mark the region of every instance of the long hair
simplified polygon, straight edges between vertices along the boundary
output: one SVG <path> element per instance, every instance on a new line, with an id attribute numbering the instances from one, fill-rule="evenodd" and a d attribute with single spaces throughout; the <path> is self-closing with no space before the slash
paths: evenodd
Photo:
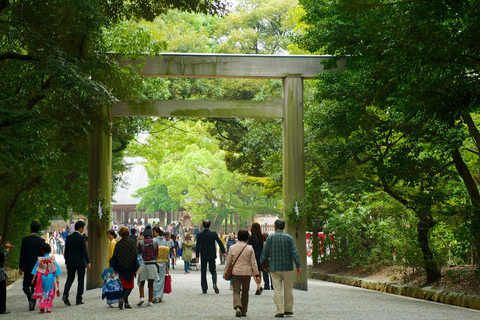
<path id="1" fill-rule="evenodd" d="M 252 224 L 251 229 L 251 235 L 255 243 L 256 242 L 260 242 L 263 240 L 262 236 L 261 227 L 259 223 L 256 222 Z"/>

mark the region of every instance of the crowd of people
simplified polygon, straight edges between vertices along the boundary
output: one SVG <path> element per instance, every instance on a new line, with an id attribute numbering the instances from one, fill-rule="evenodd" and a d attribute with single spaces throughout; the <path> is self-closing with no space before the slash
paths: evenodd
<path id="1" fill-rule="evenodd" d="M 292 292 L 294 265 L 298 274 L 301 273 L 300 262 L 293 238 L 284 232 L 285 222 L 281 220 L 275 221 L 275 232 L 269 235 L 262 233 L 259 223 L 253 223 L 250 232 L 246 229 L 239 230 L 237 234 L 231 233 L 226 237 L 222 232 L 218 233 L 210 229 L 210 220 L 204 220 L 202 232 L 197 229 L 192 233 L 175 234 L 176 230 L 174 224 L 168 226 L 165 231 L 158 226 L 147 225 L 141 228 L 122 227 L 110 230 L 105 234 L 109 241 L 108 252 L 106 259 L 107 266 L 102 275 L 104 282 L 102 298 L 106 298 L 108 307 L 131 308 L 129 297 L 136 283 L 139 289 L 139 299 L 137 306 L 150 306 L 163 301 L 164 292 L 168 292 L 170 285 L 169 269 L 174 269 L 178 258 L 184 260 L 184 273 L 188 274 L 192 266 L 200 265 L 202 293 L 207 294 L 208 289 L 207 276 L 207 265 L 212 278 L 212 289 L 218 294 L 216 266 L 217 254 L 220 254 L 220 263 L 225 265 L 225 275 L 231 274 L 230 288 L 233 292 L 233 307 L 237 317 L 246 316 L 248 309 L 249 289 L 252 276 L 257 284 L 255 294 L 260 295 L 265 290 L 274 290 L 274 299 L 277 309 L 276 317 L 293 315 L 293 297 Z M 70 306 L 69 292 L 76 276 L 78 283 L 75 302 L 78 306 L 84 304 L 83 299 L 85 272 L 91 269 L 91 264 L 87 250 L 87 239 L 84 233 L 86 224 L 82 221 L 78 221 L 58 234 L 51 235 L 47 241 L 39 235 L 40 227 L 37 221 L 30 224 L 31 234 L 23 239 L 20 252 L 19 272 L 23 277 L 23 290 L 27 298 L 30 312 L 36 309 L 37 299 L 40 312 L 51 312 L 54 296 L 60 296 L 58 277 L 62 272 L 55 259 L 55 253 L 64 255 L 67 272 L 67 279 L 63 289 L 62 299 L 66 306 Z M 9 313 L 5 308 L 6 295 L 3 265 L 11 245 L 5 244 L 5 251 L 0 252 L 0 314 Z M 260 285 L 263 277 L 264 285 Z"/>

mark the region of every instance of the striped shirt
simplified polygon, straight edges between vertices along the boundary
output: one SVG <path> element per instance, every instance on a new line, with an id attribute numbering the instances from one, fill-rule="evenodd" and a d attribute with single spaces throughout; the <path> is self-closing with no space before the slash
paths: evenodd
<path id="1" fill-rule="evenodd" d="M 298 269 L 301 267 L 298 252 L 293 239 L 291 235 L 287 234 L 282 230 L 276 230 L 274 234 L 272 234 L 268 237 L 261 254 L 260 261 L 262 264 L 267 259 L 269 259 L 269 267 L 270 271 L 290 271 L 294 270 L 293 262 Z"/>

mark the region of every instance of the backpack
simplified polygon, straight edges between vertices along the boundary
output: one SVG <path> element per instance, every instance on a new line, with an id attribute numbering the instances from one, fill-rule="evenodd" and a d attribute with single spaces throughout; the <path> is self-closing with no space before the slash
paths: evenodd
<path id="1" fill-rule="evenodd" d="M 159 246 L 158 249 L 158 257 L 157 261 L 160 262 L 167 262 L 169 257 L 170 248 L 167 246 Z"/>
<path id="2" fill-rule="evenodd" d="M 142 255 L 142 257 L 145 262 L 152 261 L 156 261 L 158 244 L 150 238 L 141 241 Z"/>

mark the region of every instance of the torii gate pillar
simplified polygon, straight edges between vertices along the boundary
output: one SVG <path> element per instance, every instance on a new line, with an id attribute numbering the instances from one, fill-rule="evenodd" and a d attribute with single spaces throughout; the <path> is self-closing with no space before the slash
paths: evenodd
<path id="1" fill-rule="evenodd" d="M 87 244 L 89 257 L 93 268 L 87 272 L 86 286 L 87 290 L 102 287 L 103 283 L 101 275 L 107 265 L 106 260 L 108 249 L 108 239 L 106 234 L 109 229 L 109 218 L 111 207 L 111 187 L 112 165 L 112 136 L 102 128 L 96 127 L 91 134 L 90 165 L 89 174 L 89 178 L 88 239 Z M 111 107 L 105 106 L 103 112 L 109 119 L 111 116 Z"/>
<path id="2" fill-rule="evenodd" d="M 283 119 L 283 198 L 284 208 L 295 207 L 295 201 L 298 203 L 299 211 L 303 213 L 303 200 L 305 196 L 305 179 L 304 156 L 304 116 L 303 79 L 299 77 L 289 77 L 283 79 L 284 118 Z M 287 222 L 285 231 L 293 236 L 299 254 L 302 272 L 299 277 L 295 272 L 294 281 L 294 288 L 308 291 L 307 280 L 306 241 L 306 219 L 304 215 L 302 221 L 295 225 Z"/>

